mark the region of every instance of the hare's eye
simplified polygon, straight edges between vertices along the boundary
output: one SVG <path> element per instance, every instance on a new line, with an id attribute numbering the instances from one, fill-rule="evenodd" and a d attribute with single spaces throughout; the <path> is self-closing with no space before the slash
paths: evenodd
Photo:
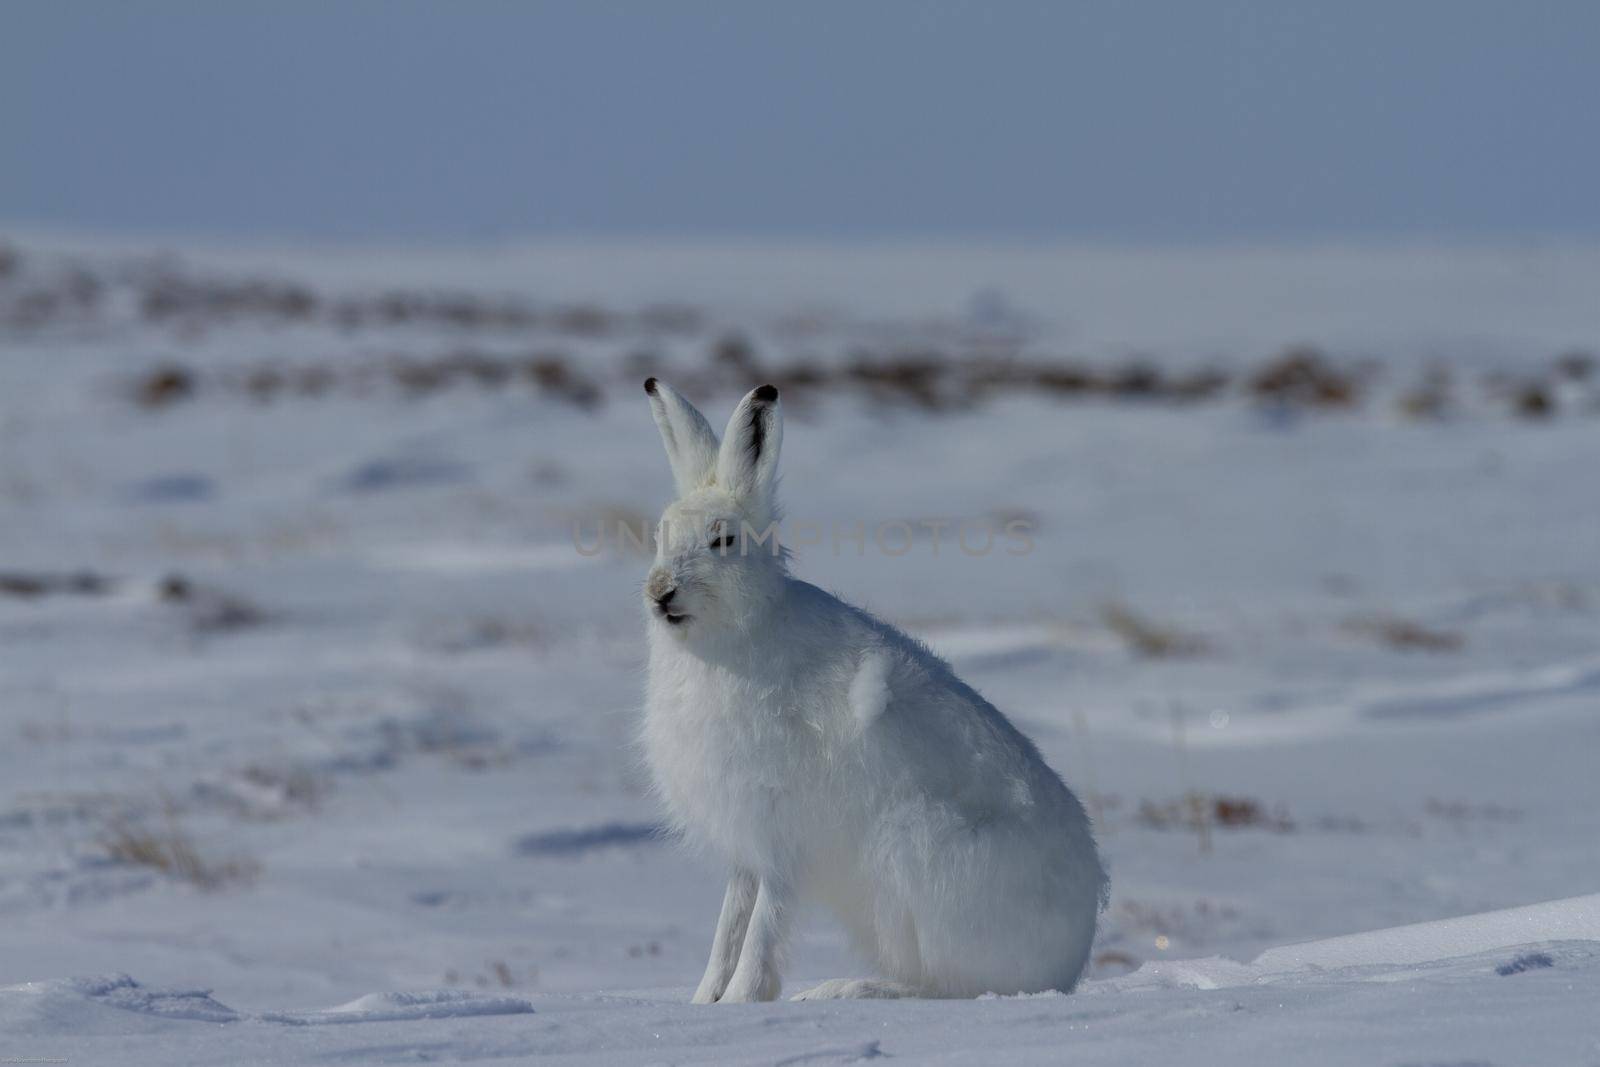
<path id="1" fill-rule="evenodd" d="M 708 547 L 713 550 L 720 550 L 731 546 L 734 540 L 733 536 L 725 533 L 710 541 Z"/>

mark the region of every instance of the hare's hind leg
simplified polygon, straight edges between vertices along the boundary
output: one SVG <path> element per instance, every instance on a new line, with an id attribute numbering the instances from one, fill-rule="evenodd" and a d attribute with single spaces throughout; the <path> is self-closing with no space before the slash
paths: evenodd
<path id="1" fill-rule="evenodd" d="M 821 983 L 790 998 L 795 1001 L 849 999 L 894 999 L 920 996 L 919 992 L 911 987 L 897 982 L 873 979 L 833 979 Z"/>
<path id="2" fill-rule="evenodd" d="M 758 880 L 753 873 L 737 869 L 730 878 L 718 922 L 708 963 L 703 977 L 692 999 L 693 1004 L 712 1004 L 722 997 L 736 968 L 757 894 Z"/>

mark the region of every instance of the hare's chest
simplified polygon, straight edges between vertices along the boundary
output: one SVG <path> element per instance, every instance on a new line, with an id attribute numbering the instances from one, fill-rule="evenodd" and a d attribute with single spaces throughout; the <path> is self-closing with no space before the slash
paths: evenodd
<path id="1" fill-rule="evenodd" d="M 642 738 L 652 777 L 675 825 L 692 839 L 746 863 L 752 852 L 761 852 L 782 817 L 783 802 L 805 789 L 806 769 L 816 756 L 805 723 L 772 692 L 687 665 L 652 658 Z"/>

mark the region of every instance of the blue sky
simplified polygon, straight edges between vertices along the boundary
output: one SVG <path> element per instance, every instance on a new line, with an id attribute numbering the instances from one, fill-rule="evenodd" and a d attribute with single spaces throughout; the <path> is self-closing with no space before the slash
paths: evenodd
<path id="1" fill-rule="evenodd" d="M 227 235 L 468 239 L 593 235 L 1179 241 L 1600 235 L 1600 4 L 1590 2 L 1203 2 L 723 2 L 240 2 L 10 1 L 0 9 L 0 221 L 82 229 Z"/>

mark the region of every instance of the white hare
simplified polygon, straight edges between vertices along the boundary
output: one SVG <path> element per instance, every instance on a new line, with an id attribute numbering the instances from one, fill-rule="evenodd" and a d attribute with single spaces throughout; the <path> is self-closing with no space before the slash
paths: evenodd
<path id="1" fill-rule="evenodd" d="M 654 781 L 676 831 L 730 866 L 731 874 L 697 1003 L 771 1000 L 779 994 L 784 940 L 798 903 L 816 899 L 835 914 L 884 979 L 832 980 L 797 997 L 966 996 L 1073 988 L 1085 965 L 1108 884 L 1083 807 L 1023 734 L 925 647 L 883 622 L 788 574 L 786 555 L 761 537 L 778 518 L 774 495 L 782 426 L 776 388 L 763 385 L 742 398 L 720 443 L 702 414 L 663 382 L 645 382 L 678 490 L 658 529 L 656 558 L 645 585 L 650 656 L 642 741 Z"/>

